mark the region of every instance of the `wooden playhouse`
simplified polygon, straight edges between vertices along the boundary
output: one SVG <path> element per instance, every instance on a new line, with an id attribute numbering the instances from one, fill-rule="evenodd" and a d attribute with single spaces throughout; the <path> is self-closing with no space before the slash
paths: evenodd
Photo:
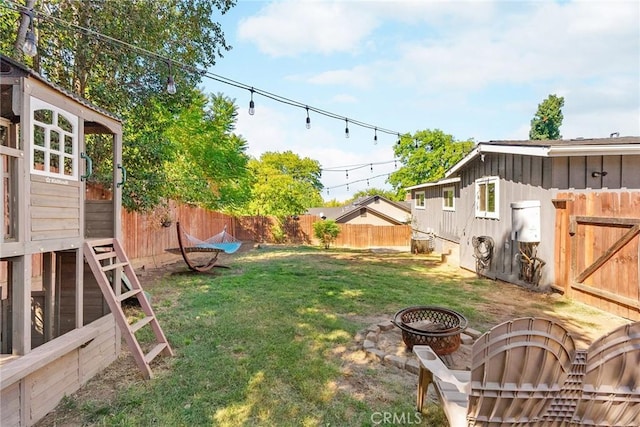
<path id="1" fill-rule="evenodd" d="M 124 275 L 138 282 L 117 242 L 121 232 L 120 218 L 122 185 L 126 174 L 122 166 L 122 122 L 112 114 L 53 84 L 22 64 L 3 56 L 0 60 L 0 194 L 3 205 L 3 221 L 0 236 L 0 377 L 1 394 L 0 425 L 32 425 L 54 408 L 64 396 L 73 393 L 83 384 L 114 361 L 120 352 L 121 331 L 130 332 L 121 324 L 122 310 L 109 295 L 109 286 L 115 295 L 121 296 L 120 282 Z M 89 141 L 99 146 L 107 165 L 113 170 L 107 198 L 92 200 L 90 195 L 99 193 L 87 191 L 87 180 L 93 167 L 87 149 Z M 168 344 L 163 348 L 168 355 L 171 351 Z M 93 263 L 102 271 L 94 273 Z"/>

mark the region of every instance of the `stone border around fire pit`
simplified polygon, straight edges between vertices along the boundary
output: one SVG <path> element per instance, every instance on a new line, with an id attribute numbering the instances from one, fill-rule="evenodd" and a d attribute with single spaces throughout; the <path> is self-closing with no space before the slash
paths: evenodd
<path id="1" fill-rule="evenodd" d="M 373 324 L 364 330 L 359 332 L 355 337 L 356 343 L 366 352 L 367 356 L 370 360 L 381 362 L 407 371 L 416 375 L 419 373 L 419 362 L 413 353 L 405 349 L 404 355 L 400 355 L 392 353 L 380 343 L 387 333 L 391 334 L 397 331 L 399 345 L 405 346 L 401 338 L 400 330 L 389 320 Z M 470 355 L 473 342 L 482 334 L 471 328 L 466 328 L 461 334 L 461 346 L 454 354 L 458 353 Z M 445 363 L 452 364 L 453 360 L 452 355 L 444 356 Z M 463 366 L 455 366 L 459 369 L 470 369 L 470 361 Z"/>

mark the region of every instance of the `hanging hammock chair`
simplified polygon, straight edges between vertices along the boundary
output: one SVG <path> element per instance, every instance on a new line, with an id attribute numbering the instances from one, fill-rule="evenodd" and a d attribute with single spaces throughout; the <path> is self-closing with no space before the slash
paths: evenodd
<path id="1" fill-rule="evenodd" d="M 168 252 L 181 255 L 189 268 L 194 271 L 205 272 L 210 270 L 215 267 L 222 268 L 229 268 L 226 266 L 216 264 L 218 257 L 221 253 L 231 254 L 237 251 L 240 247 L 242 243 L 226 231 L 226 224 L 221 232 L 203 241 L 192 236 L 182 231 L 179 221 L 176 224 L 179 248 L 173 248 L 165 250 Z M 193 253 L 210 253 L 211 257 L 208 262 L 201 264 L 197 263 L 188 256 Z M 185 245 L 185 236 L 189 246 Z"/>

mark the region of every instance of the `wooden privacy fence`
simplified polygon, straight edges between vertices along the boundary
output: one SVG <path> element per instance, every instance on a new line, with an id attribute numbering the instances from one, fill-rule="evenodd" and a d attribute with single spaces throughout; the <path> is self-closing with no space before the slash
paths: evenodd
<path id="1" fill-rule="evenodd" d="M 165 249 L 178 247 L 176 228 L 175 222 L 179 221 L 184 231 L 197 239 L 204 240 L 221 232 L 225 227 L 236 239 L 247 242 L 304 244 L 320 245 L 320 241 L 314 237 L 313 223 L 322 219 L 314 215 L 303 215 L 296 218 L 288 218 L 284 224 L 277 224 L 276 218 L 261 216 L 233 217 L 225 214 L 191 206 L 172 204 L 165 210 L 158 210 L 150 214 L 122 211 L 122 244 L 130 261 L 136 265 L 159 265 L 177 256 L 166 253 Z M 341 230 L 337 239 L 331 246 L 346 248 L 395 248 L 410 251 L 411 229 L 410 225 L 380 226 L 360 224 L 338 224 Z M 41 255 L 36 253 L 33 257 L 33 277 L 41 276 Z M 0 266 L 0 283 L 6 280 L 6 270 Z"/>
<path id="2" fill-rule="evenodd" d="M 556 284 L 567 296 L 617 315 L 640 321 L 640 287 L 639 278 L 640 262 L 639 258 L 640 242 L 640 192 L 623 192 L 600 193 L 561 193 L 554 202 L 556 207 L 556 225 L 555 262 Z"/>

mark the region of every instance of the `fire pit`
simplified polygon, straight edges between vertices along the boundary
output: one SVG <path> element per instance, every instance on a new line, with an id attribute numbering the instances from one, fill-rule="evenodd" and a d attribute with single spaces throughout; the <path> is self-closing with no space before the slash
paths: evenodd
<path id="1" fill-rule="evenodd" d="M 401 329 L 403 341 L 410 352 L 414 345 L 428 345 L 440 356 L 451 354 L 460 347 L 460 334 L 467 326 L 467 319 L 461 314 L 446 308 L 430 306 L 413 306 L 401 310 L 396 313 L 392 322 L 396 326 Z"/>

